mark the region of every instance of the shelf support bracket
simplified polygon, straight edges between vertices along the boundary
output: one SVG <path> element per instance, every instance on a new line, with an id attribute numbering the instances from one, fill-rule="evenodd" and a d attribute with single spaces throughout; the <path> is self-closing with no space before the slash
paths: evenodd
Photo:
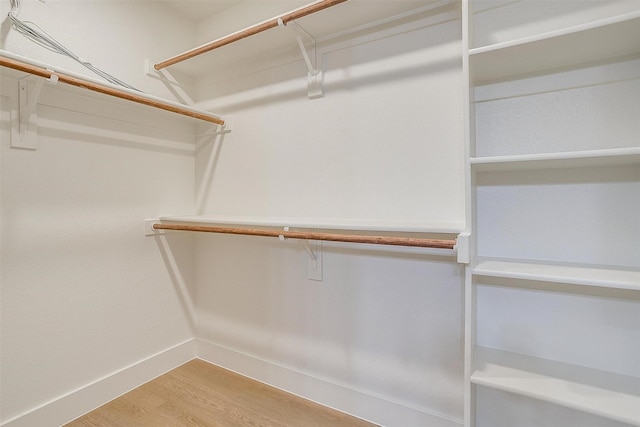
<path id="1" fill-rule="evenodd" d="M 323 251 L 322 241 L 311 240 L 304 239 L 303 244 L 308 256 L 307 259 L 307 276 L 309 280 L 319 281 L 323 281 L 323 268 L 322 263 L 323 255 L 322 251 Z M 277 237 L 281 241 L 285 241 L 287 238 L 282 234 Z M 284 232 L 289 232 L 290 228 L 285 226 L 283 229 Z"/>
<path id="2" fill-rule="evenodd" d="M 41 91 L 45 82 L 56 84 L 59 77 L 52 72 L 51 77 L 47 79 L 40 77 L 35 78 L 31 76 L 18 80 L 18 101 L 17 110 L 12 110 L 12 124 L 11 147 L 36 150 L 38 142 L 37 137 L 37 115 L 36 108 Z M 32 85 L 28 84 L 32 81 L 36 82 Z"/>
<path id="3" fill-rule="evenodd" d="M 308 70 L 308 97 L 311 99 L 319 98 L 323 96 L 323 82 L 322 69 L 317 66 L 316 40 L 298 24 L 294 21 L 290 21 L 291 26 L 283 22 L 282 18 L 278 18 L 278 26 L 282 28 L 291 28 Z M 308 50 L 303 39 L 304 36 L 307 39 L 311 49 Z"/>
<path id="4" fill-rule="evenodd" d="M 313 241 L 305 240 L 305 247 L 308 253 L 307 264 L 307 271 L 308 279 L 316 281 L 323 281 L 323 248 L 322 241 Z"/>
<path id="5" fill-rule="evenodd" d="M 317 257 L 309 242 L 309 240 L 304 240 L 304 242 L 305 248 L 311 260 L 316 261 L 317 261 Z"/>

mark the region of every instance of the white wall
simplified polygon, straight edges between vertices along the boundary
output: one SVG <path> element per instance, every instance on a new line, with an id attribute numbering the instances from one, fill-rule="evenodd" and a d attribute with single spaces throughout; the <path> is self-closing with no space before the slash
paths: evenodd
<path id="1" fill-rule="evenodd" d="M 192 47 L 195 39 L 195 30 L 192 24 L 170 9 L 145 1 L 121 1 L 99 0 L 88 1 L 70 0 L 48 0 L 44 3 L 37 0 L 21 0 L 21 10 L 18 16 L 22 21 L 32 21 L 81 58 L 138 89 L 156 95 L 171 98 L 172 94 L 164 84 L 145 75 L 145 59 L 150 59 L 153 63 Z M 0 5 L 0 15 L 3 20 L 0 29 L 0 48 L 18 54 L 94 78 L 98 77 L 74 60 L 50 51 L 33 43 L 12 29 L 7 14 L 10 10 L 9 0 L 1 0 Z M 180 80 L 189 86 L 193 82 L 185 75 L 180 75 Z"/>
<path id="2" fill-rule="evenodd" d="M 320 47 L 324 73 L 325 97 L 313 100 L 307 99 L 306 69 L 300 58 L 263 71 L 256 60 L 255 69 L 225 70 L 230 77 L 201 77 L 197 83 L 199 104 L 232 116 L 235 130 L 221 141 L 204 144 L 197 154 L 196 186 L 204 196 L 198 206 L 205 215 L 269 217 L 293 217 L 299 220 L 364 220 L 374 223 L 416 224 L 460 230 L 464 228 L 462 81 L 459 12 L 444 7 L 394 33 L 386 28 Z M 198 236 L 196 254 L 197 314 L 200 339 L 238 355 L 225 360 L 227 367 L 245 369 L 240 360 L 249 357 L 356 391 L 383 398 L 425 414 L 438 414 L 440 419 L 407 420 L 382 413 L 372 420 L 389 426 L 437 425 L 445 419 L 451 426 L 462 419 L 463 364 L 463 267 L 453 258 L 350 245 L 324 244 L 324 281 L 318 282 L 307 279 L 307 255 L 301 242 L 238 237 Z M 348 410 L 349 404 L 305 387 L 305 381 L 271 374 L 271 370 L 255 368 L 251 375 Z M 373 408 L 357 408 L 355 414 L 367 418 Z"/>
<path id="3" fill-rule="evenodd" d="M 96 99 L 46 85 L 38 104 L 39 145 L 36 151 L 10 148 L 10 112 L 17 93 L 17 81 L 5 73 L 1 78 L 0 158 L 1 162 L 1 246 L 0 423 L 4 423 L 101 380 L 193 338 L 187 302 L 182 299 L 191 284 L 192 242 L 187 236 L 170 236 L 170 251 L 176 258 L 182 283 L 167 268 L 164 258 L 171 256 L 158 241 L 143 235 L 142 219 L 165 213 L 192 211 L 194 202 L 193 123 L 178 122 L 171 116 L 126 105 L 107 98 Z M 141 65 L 147 47 L 154 46 L 150 53 L 168 55 L 178 41 L 189 34 L 186 26 L 175 23 L 169 14 L 137 2 L 24 1 L 22 18 L 33 20 L 83 56 L 133 84 L 146 85 Z M 65 60 L 24 41 L 3 25 L 3 49 L 85 73 Z M 57 425 L 101 402 L 89 401 L 71 404 L 70 410 L 40 416 L 30 415 L 11 425 Z M 143 375 L 117 384 L 98 396 L 103 399 L 147 379 Z M 170 368 L 175 359 L 144 373 L 157 374 Z M 5 17 L 9 2 L 1 1 L 0 10 Z M 154 28 L 153 19 L 161 25 Z"/>
<path id="4" fill-rule="evenodd" d="M 200 236 L 196 248 L 197 314 L 200 338 L 217 346 L 352 390 L 381 398 L 426 414 L 434 413 L 453 420 L 462 419 L 462 307 L 463 269 L 451 258 L 382 250 L 378 248 L 324 243 L 322 282 L 307 279 L 307 254 L 300 242 L 242 237 Z M 255 377 L 295 391 L 344 410 L 350 409 L 349 403 L 304 387 L 304 382 L 286 382 L 287 377 L 268 376 L 269 370 L 250 373 Z M 390 426 L 424 425 L 426 417 L 420 422 L 406 423 L 394 412 L 371 420 Z M 367 407 L 354 414 L 367 418 L 376 409 Z M 234 360 L 227 365 L 236 369 L 240 362 Z"/>
<path id="5" fill-rule="evenodd" d="M 351 220 L 408 225 L 430 229 L 458 231 L 464 229 L 464 149 L 462 121 L 462 74 L 459 12 L 452 8 L 441 8 L 417 23 L 410 23 L 396 29 L 378 28 L 376 33 L 321 46 L 319 57 L 324 69 L 324 97 L 313 101 L 307 98 L 307 72 L 298 51 L 296 62 L 263 70 L 260 63 L 244 64 L 240 71 L 228 70 L 229 77 L 203 77 L 197 81 L 198 104 L 232 116 L 235 129 L 218 147 L 200 150 L 197 186 L 208 189 L 199 209 L 209 214 L 268 217 L 292 217 L 300 219 Z M 210 177 L 205 171 L 213 152 L 217 159 Z M 253 73 L 247 73 L 246 67 L 255 67 Z"/>

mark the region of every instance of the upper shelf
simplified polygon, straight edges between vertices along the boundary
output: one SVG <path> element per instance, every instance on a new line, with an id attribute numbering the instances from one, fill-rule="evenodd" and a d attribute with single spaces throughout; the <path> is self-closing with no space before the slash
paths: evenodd
<path id="1" fill-rule="evenodd" d="M 411 16 L 422 13 L 437 7 L 453 4 L 453 0 L 376 0 L 374 5 L 371 1 L 349 0 L 295 20 L 305 31 L 319 43 L 389 22 L 405 19 Z M 232 45 L 226 44 L 212 51 L 203 50 L 208 52 L 166 67 L 169 71 L 176 70 L 192 76 L 210 75 L 212 71 L 219 70 L 248 62 L 270 57 L 281 52 L 293 52 L 299 48 L 290 33 L 280 28 L 273 28 L 258 35 L 240 38 Z M 271 22 L 281 16 L 288 15 L 293 12 L 277 16 L 225 36 L 184 52 L 194 51 L 250 29 Z M 156 66 L 169 60 L 161 59 L 156 64 Z"/>
<path id="2" fill-rule="evenodd" d="M 471 79 L 474 84 L 490 81 L 505 79 L 513 76 L 597 61 L 640 54 L 640 11 L 638 11 L 581 25 L 526 38 L 475 48 L 469 50 L 471 73 Z"/>
<path id="3" fill-rule="evenodd" d="M 148 106 L 184 116 L 224 126 L 224 120 L 218 115 L 144 93 L 86 77 L 67 71 L 60 70 L 55 67 L 32 60 L 0 49 L 0 66 L 28 75 L 33 75 L 63 83 L 139 104 Z"/>
<path id="4" fill-rule="evenodd" d="M 181 62 L 246 38 L 280 26 L 285 26 L 290 22 L 321 11 L 347 1 L 348 0 L 321 0 L 312 4 L 252 26 L 244 30 L 229 35 L 220 39 L 216 40 L 173 57 L 154 65 L 155 70 L 159 70 L 171 65 Z"/>

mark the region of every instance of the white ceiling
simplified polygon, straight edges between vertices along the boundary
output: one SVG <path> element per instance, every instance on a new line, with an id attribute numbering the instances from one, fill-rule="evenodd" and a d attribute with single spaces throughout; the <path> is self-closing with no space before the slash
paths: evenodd
<path id="1" fill-rule="evenodd" d="M 209 17 L 218 12 L 242 2 L 244 0 L 158 0 L 160 1 L 182 15 L 195 22 Z"/>

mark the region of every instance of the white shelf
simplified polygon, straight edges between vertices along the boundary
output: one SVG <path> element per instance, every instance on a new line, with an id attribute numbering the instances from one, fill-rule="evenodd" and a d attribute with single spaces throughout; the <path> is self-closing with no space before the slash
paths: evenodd
<path id="1" fill-rule="evenodd" d="M 410 20 L 412 16 L 420 16 L 437 7 L 453 4 L 452 0 L 376 0 L 373 6 L 370 1 L 348 1 L 299 19 L 295 21 L 320 44 L 388 23 L 397 23 Z M 237 42 L 216 49 L 168 67 L 170 71 L 175 70 L 196 77 L 208 76 L 218 73 L 223 73 L 230 69 L 234 70 L 254 67 L 258 64 L 274 61 L 273 57 L 295 55 L 296 61 L 302 59 L 297 44 L 290 31 L 274 28 L 253 36 L 247 37 Z M 275 16 L 270 16 L 262 22 L 271 20 Z M 245 28 L 237 28 L 232 32 L 241 31 Z M 283 10 L 284 14 L 291 10 Z"/>
<path id="2" fill-rule="evenodd" d="M 471 383 L 513 393 L 575 409 L 632 425 L 640 427 L 640 379 L 632 377 L 514 353 L 481 347 L 477 347 L 475 351 Z"/>
<path id="3" fill-rule="evenodd" d="M 476 171 L 491 171 L 514 170 L 541 169 L 575 167 L 609 166 L 618 165 L 640 164 L 640 147 L 568 152 L 534 154 L 481 157 L 471 158 L 470 162 Z"/>
<path id="4" fill-rule="evenodd" d="M 472 270 L 473 274 L 477 276 L 485 276 L 560 283 L 633 290 L 640 290 L 640 270 L 575 264 L 547 263 L 531 261 L 488 258 L 478 258 Z"/>
<path id="5" fill-rule="evenodd" d="M 640 11 L 619 16 L 526 38 L 475 48 L 469 50 L 472 84 L 503 79 L 519 75 L 591 62 L 640 54 Z"/>
<path id="6" fill-rule="evenodd" d="M 136 105 L 145 108 L 152 108 L 165 113 L 191 121 L 220 122 L 222 119 L 220 115 L 135 90 L 115 85 L 98 79 L 85 76 L 38 61 L 0 49 L 0 76 L 5 76 L 16 79 L 20 79 L 32 75 L 48 79 L 54 73 L 58 78 L 56 85 L 63 85 L 67 91 L 85 94 L 100 99 L 105 97 L 114 102 L 118 102 L 124 105 Z"/>
<path id="7" fill-rule="evenodd" d="M 451 223 L 437 223 L 410 221 L 359 220 L 355 219 L 298 218 L 292 217 L 265 217 L 233 216 L 205 215 L 184 215 L 182 216 L 168 216 L 160 217 L 161 221 L 199 224 L 245 226 L 278 228 L 289 227 L 293 228 L 333 230 L 372 231 L 383 232 L 457 234 L 463 230 L 463 224 Z"/>

